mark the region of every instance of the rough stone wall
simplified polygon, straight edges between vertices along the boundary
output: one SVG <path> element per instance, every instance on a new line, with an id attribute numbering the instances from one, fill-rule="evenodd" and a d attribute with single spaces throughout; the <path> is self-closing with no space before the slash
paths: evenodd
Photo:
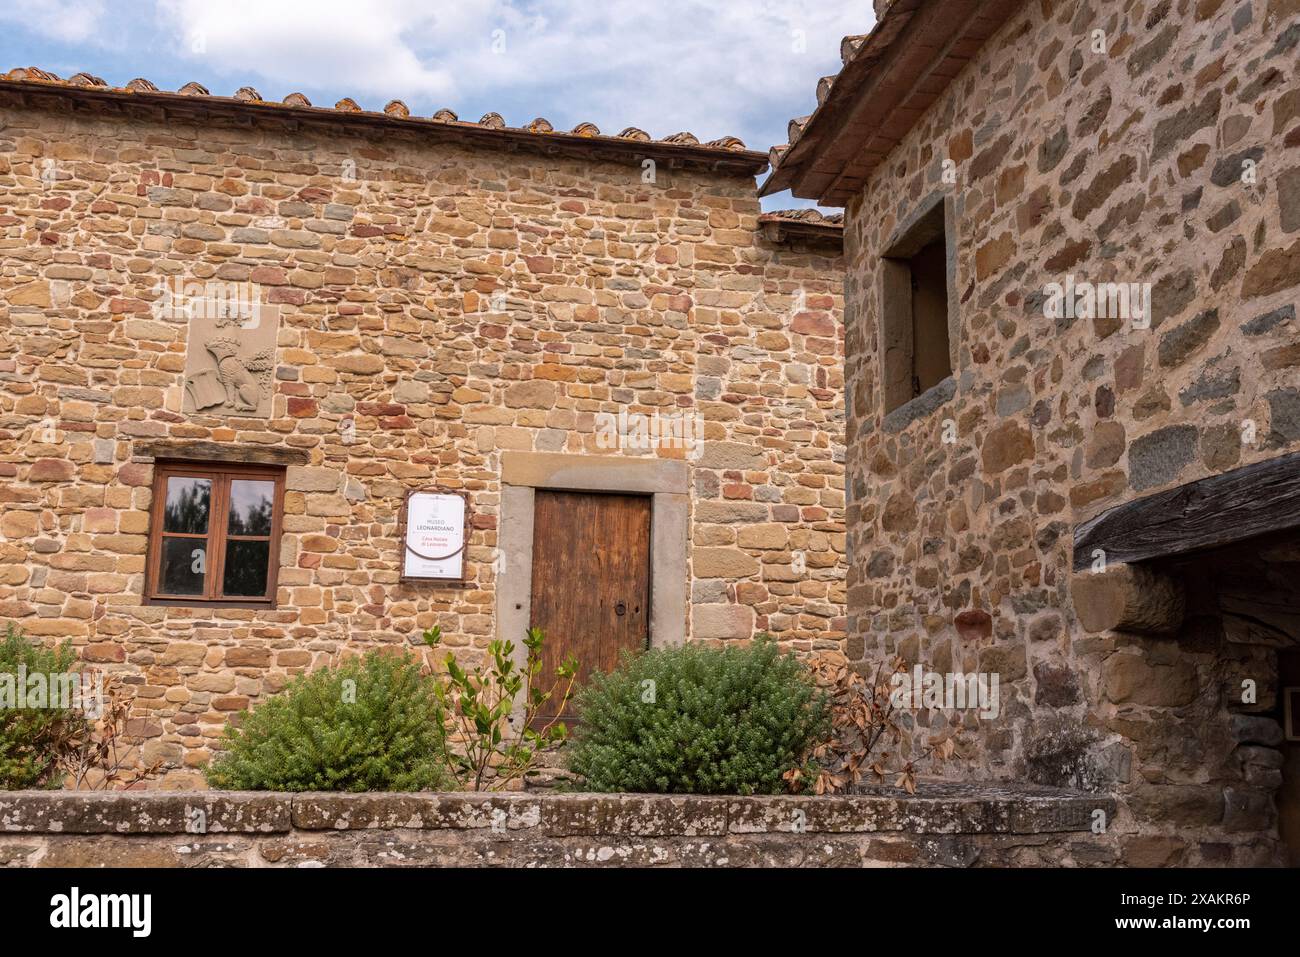
<path id="1" fill-rule="evenodd" d="M 1300 9 L 1294 1 L 1146 0 L 1118 4 L 1032 0 L 984 48 L 878 169 L 846 214 L 851 652 L 873 661 L 887 651 L 938 670 L 1000 673 L 1003 709 L 994 722 L 961 714 L 969 756 L 948 773 L 1118 789 L 1125 860 L 1150 864 L 1239 862 L 1272 846 L 1270 811 L 1240 789 L 1261 732 L 1227 720 L 1226 659 L 1251 657 L 1216 637 L 1191 642 L 1081 633 L 1069 601 L 1071 531 L 1076 524 L 1119 502 L 1300 448 L 1300 358 L 1295 311 L 1300 288 L 1300 104 L 1296 71 Z M 880 252 L 899 224 L 935 190 L 951 190 L 957 216 L 955 280 L 960 330 L 953 396 L 885 420 L 880 370 Z M 1150 329 L 1120 319 L 1048 318 L 1044 290 L 1071 274 L 1079 281 L 1153 283 Z"/>
<path id="2" fill-rule="evenodd" d="M 165 761 L 164 787 L 194 786 L 228 717 L 280 688 L 290 674 L 369 646 L 418 641 L 420 630 L 440 623 L 450 646 L 471 653 L 492 638 L 500 455 L 507 450 L 687 456 L 682 447 L 643 452 L 600 445 L 597 413 L 698 411 L 706 422 L 703 454 L 692 463 L 693 632 L 703 639 L 741 638 L 766 628 L 797 649 L 838 646 L 844 638 L 841 263 L 837 249 L 771 244 L 758 235 L 755 184 L 746 177 L 659 168 L 649 184 L 639 166 L 429 144 L 399 133 L 369 138 L 340 125 L 195 125 L 151 114 L 127 120 L 8 100 L 0 120 L 0 618 L 39 638 L 70 639 L 84 659 L 128 675 L 145 759 Z M 141 604 L 153 466 L 141 443 L 160 440 L 212 441 L 234 448 L 296 450 L 305 462 L 288 468 L 277 609 L 194 610 Z M 280 312 L 272 413 L 265 419 L 183 412 L 186 319 L 155 315 L 159 280 L 252 282 Z M 470 491 L 474 507 L 467 588 L 398 584 L 397 515 L 405 489 L 436 484 Z"/>
<path id="3" fill-rule="evenodd" d="M 1115 861 L 1114 841 L 1088 830 L 1093 812 L 1113 810 L 1113 801 L 1042 789 L 927 788 L 915 798 L 899 793 L 824 798 L 651 795 L 311 794 L 254 794 L 211 791 L 187 794 L 9 792 L 0 797 L 0 867 L 117 867 L 524 866 L 531 867 L 636 866 L 747 867 L 1025 866 L 1106 864 Z"/>

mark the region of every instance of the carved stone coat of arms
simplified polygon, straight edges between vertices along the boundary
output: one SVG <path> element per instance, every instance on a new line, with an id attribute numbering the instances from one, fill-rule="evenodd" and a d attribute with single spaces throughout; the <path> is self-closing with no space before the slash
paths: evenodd
<path id="1" fill-rule="evenodd" d="M 240 310 L 209 310 L 199 301 L 190 306 L 185 374 L 183 410 L 188 413 L 257 417 L 269 417 L 272 412 L 278 309 L 257 303 Z"/>

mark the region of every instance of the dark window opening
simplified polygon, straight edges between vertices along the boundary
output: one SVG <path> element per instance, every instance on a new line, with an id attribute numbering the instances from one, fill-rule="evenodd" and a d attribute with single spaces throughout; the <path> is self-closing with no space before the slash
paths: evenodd
<path id="1" fill-rule="evenodd" d="M 889 412 L 939 384 L 953 373 L 950 348 L 949 281 L 950 242 L 945 223 L 944 202 L 938 201 L 891 245 L 883 259 L 882 317 L 885 411 Z"/>
<path id="2" fill-rule="evenodd" d="M 952 373 L 949 354 L 947 295 L 947 259 L 944 238 L 940 238 L 923 247 L 909 262 L 912 290 L 913 364 L 913 395 L 918 395 L 936 385 Z"/>

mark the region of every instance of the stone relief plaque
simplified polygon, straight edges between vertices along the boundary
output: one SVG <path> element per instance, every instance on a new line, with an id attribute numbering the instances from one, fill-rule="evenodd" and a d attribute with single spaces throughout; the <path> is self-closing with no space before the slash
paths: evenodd
<path id="1" fill-rule="evenodd" d="M 221 297 L 192 299 L 187 303 L 188 328 L 183 407 L 183 412 L 266 418 L 271 415 L 279 313 L 278 307 L 262 303 L 258 294 L 247 298 Z"/>

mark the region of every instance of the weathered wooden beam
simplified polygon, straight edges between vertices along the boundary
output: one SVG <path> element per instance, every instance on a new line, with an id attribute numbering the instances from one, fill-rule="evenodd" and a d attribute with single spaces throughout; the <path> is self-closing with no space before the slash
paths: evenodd
<path id="1" fill-rule="evenodd" d="M 1092 565 L 1095 550 L 1102 550 L 1107 564 L 1127 563 L 1183 554 L 1232 544 L 1267 533 L 1300 527 L 1300 453 L 1290 453 L 1119 505 L 1075 527 L 1073 568 L 1079 571 Z"/>
<path id="2" fill-rule="evenodd" d="M 288 448 L 243 445 L 239 446 L 201 440 L 160 440 L 136 440 L 132 446 L 133 457 L 158 461 L 173 460 L 210 463 L 232 462 L 237 463 L 288 466 L 309 464 L 311 455 L 305 450 Z"/>
<path id="3" fill-rule="evenodd" d="M 1108 565 L 1104 571 L 1078 573 L 1072 577 L 1071 590 L 1075 609 L 1083 628 L 1092 633 L 1114 630 L 1152 634 L 1170 634 L 1177 631 L 1183 620 L 1185 608 L 1185 589 L 1180 581 L 1144 566 L 1124 565 Z"/>

